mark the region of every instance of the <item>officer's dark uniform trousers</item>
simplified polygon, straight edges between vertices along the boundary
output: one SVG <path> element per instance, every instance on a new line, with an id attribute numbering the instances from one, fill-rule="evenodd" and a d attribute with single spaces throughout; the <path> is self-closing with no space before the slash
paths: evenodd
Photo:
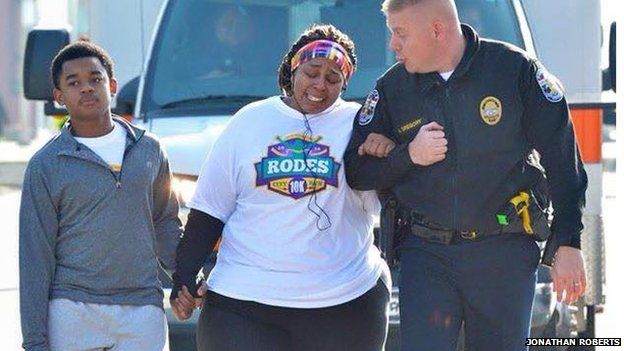
<path id="1" fill-rule="evenodd" d="M 462 240 L 450 245 L 431 243 L 413 235 L 407 236 L 400 249 L 401 261 L 400 285 L 401 341 L 404 350 L 454 350 L 462 320 L 466 323 L 465 336 L 466 350 L 523 350 L 528 332 L 536 278 L 535 271 L 540 255 L 539 249 L 535 241 L 522 234 L 507 234 L 503 236 L 493 236 L 478 241 Z"/>
<path id="2" fill-rule="evenodd" d="M 448 245 L 425 240 L 417 235 L 412 222 L 400 249 L 400 285 L 401 342 L 403 351 L 454 351 L 460 325 L 465 321 L 466 351 L 525 351 L 540 252 L 534 240 L 522 232 L 522 225 L 511 228 L 500 223 L 496 215 L 511 198 L 532 185 L 527 159 L 534 149 L 540 153 L 555 211 L 551 239 L 555 244 L 580 247 L 581 211 L 587 179 L 576 145 L 566 102 L 560 84 L 540 64 L 520 49 L 504 43 L 479 38 L 471 27 L 461 25 L 467 44 L 463 58 L 447 82 L 437 73 L 409 74 L 401 64 L 396 64 L 381 77 L 356 118 L 350 143 L 344 156 L 347 181 L 352 188 L 359 190 L 390 190 L 396 198 L 399 210 L 408 214 L 404 220 L 419 218 L 455 232 L 476 231 L 480 239 L 463 239 L 458 236 Z M 443 126 L 449 149 L 444 160 L 429 166 L 419 166 L 411 162 L 407 147 L 422 127 L 433 121 Z M 357 149 L 371 132 L 384 134 L 396 141 L 397 147 L 384 159 L 357 155 Z"/>

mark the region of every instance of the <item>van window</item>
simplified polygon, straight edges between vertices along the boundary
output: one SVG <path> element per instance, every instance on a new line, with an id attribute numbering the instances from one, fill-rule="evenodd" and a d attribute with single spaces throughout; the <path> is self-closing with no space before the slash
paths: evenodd
<path id="1" fill-rule="evenodd" d="M 522 40 L 517 18 L 513 7 L 510 0 L 456 0 L 460 21 L 471 25 L 479 34 L 482 38 L 490 38 L 504 41 L 511 43 L 524 49 L 524 45 Z"/>
<path id="2" fill-rule="evenodd" d="M 223 102 L 223 98 L 228 96 L 249 97 L 260 97 L 278 94 L 277 70 L 283 56 L 300 33 L 312 23 L 332 23 L 354 40 L 359 63 L 358 70 L 344 95 L 346 99 L 363 99 L 372 88 L 377 77 L 395 62 L 393 53 L 388 50 L 389 32 L 380 9 L 380 0 L 173 0 L 169 4 L 159 31 L 148 70 L 143 106 L 147 111 L 176 106 L 180 103 L 200 106 L 211 100 Z M 522 42 L 510 0 L 457 0 L 460 18 L 472 24 L 482 36 L 504 40 L 520 46 Z"/>

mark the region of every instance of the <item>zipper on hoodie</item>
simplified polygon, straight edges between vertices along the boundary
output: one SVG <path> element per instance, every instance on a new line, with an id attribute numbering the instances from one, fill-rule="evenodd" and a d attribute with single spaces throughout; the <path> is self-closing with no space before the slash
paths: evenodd
<path id="1" fill-rule="evenodd" d="M 120 189 L 121 187 L 120 175 L 119 178 L 109 166 L 109 170 L 110 172 L 113 176 L 115 180 L 115 185 L 117 189 Z M 120 169 L 120 173 L 121 175 L 121 171 Z"/>
<path id="2" fill-rule="evenodd" d="M 116 182 L 116 188 L 119 189 L 121 188 L 122 173 L 124 169 L 124 162 L 128 153 L 140 139 L 140 138 L 135 141 L 133 140 L 124 150 L 123 156 L 122 157 L 122 161 L 121 168 L 119 172 L 119 176 L 117 176 L 111 169 L 111 172 L 115 178 Z"/>

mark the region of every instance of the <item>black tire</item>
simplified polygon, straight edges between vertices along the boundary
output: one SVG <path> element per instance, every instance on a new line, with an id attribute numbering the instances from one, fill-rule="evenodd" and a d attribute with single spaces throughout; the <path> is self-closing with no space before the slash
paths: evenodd
<path id="1" fill-rule="evenodd" d="M 578 333 L 578 338 L 595 338 L 595 306 L 585 306 L 586 310 L 586 330 Z M 577 346 L 573 347 L 570 347 L 569 351 L 595 351 L 597 347 L 593 346 Z"/>
<path id="2" fill-rule="evenodd" d="M 532 337 L 547 338 L 552 338 L 557 337 L 557 324 L 559 320 L 559 314 L 556 309 L 545 327 L 541 335 L 532 336 Z M 558 348 L 551 346 L 530 346 L 528 351 L 555 351 L 553 350 L 562 351 L 566 348 Z"/>

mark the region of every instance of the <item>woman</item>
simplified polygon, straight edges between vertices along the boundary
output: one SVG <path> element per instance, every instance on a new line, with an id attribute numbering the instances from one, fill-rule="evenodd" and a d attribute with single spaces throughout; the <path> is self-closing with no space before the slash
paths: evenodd
<path id="1" fill-rule="evenodd" d="M 198 350 L 272 350 L 340 350 L 377 351 L 383 349 L 387 327 L 387 310 L 390 282 L 388 268 L 373 243 L 371 214 L 379 208 L 374 193 L 358 193 L 346 186 L 342 156 L 348 142 L 354 117 L 360 106 L 339 98 L 357 65 L 353 42 L 330 24 L 312 27 L 303 33 L 283 59 L 279 72 L 279 84 L 283 94 L 245 106 L 233 118 L 214 146 L 201 172 L 184 236 L 180 242 L 171 303 L 178 318 L 188 318 L 192 312 L 193 299 L 188 290 L 195 291 L 195 276 L 219 237 L 222 238 L 216 265 L 207 279 L 207 291 L 200 289 L 198 294 L 205 293 L 197 334 Z M 371 149 L 390 150 L 394 144 L 386 139 Z"/>

